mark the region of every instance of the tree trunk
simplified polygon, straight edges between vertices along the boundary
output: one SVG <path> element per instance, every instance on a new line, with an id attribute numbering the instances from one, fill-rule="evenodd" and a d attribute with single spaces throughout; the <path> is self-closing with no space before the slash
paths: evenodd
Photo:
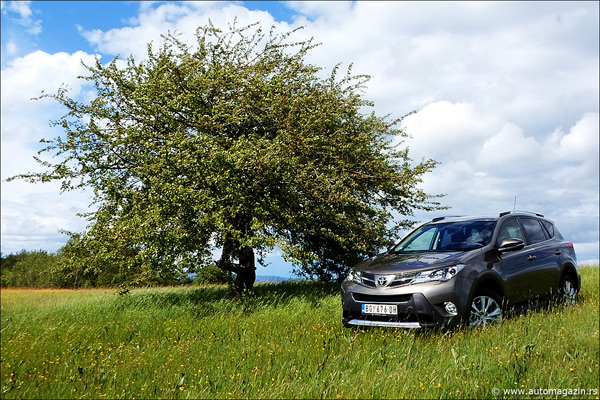
<path id="1" fill-rule="evenodd" d="M 236 288 L 238 293 L 252 289 L 256 279 L 256 269 L 255 265 L 254 252 L 251 247 L 247 247 L 239 249 L 239 265 L 236 271 Z"/>
<path id="2" fill-rule="evenodd" d="M 236 293 L 238 294 L 242 294 L 244 290 L 250 290 L 252 289 L 256 279 L 256 269 L 253 249 L 249 247 L 240 248 L 239 243 L 229 241 L 225 241 L 221 257 L 217 264 L 223 270 L 236 273 L 236 278 L 233 286 Z M 230 260 L 233 258 L 237 258 L 240 263 L 234 263 Z"/>

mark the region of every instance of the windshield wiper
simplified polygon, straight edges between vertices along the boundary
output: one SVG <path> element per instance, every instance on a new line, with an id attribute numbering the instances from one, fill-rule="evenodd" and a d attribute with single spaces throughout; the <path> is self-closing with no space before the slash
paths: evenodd
<path id="1" fill-rule="evenodd" d="M 397 250 L 393 250 L 390 252 L 397 254 L 406 254 L 425 253 L 429 253 L 436 252 L 436 250 Z"/>

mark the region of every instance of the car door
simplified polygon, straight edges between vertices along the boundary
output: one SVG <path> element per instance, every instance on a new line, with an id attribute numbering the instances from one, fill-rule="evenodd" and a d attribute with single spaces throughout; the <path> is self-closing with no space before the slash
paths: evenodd
<path id="1" fill-rule="evenodd" d="M 530 291 L 531 297 L 541 297 L 550 294 L 551 290 L 556 290 L 555 284 L 558 280 L 558 276 L 560 268 L 559 263 L 559 259 L 556 253 L 556 245 L 552 242 L 546 228 L 545 230 L 537 218 L 519 217 L 520 221 L 527 239 L 527 242 L 531 244 L 531 249 L 527 259 L 534 258 L 531 262 L 532 273 L 536 276 Z"/>
<path id="2" fill-rule="evenodd" d="M 515 304 L 526 301 L 530 297 L 529 289 L 535 285 L 535 269 L 532 262 L 529 258 L 531 254 L 532 247 L 528 245 L 527 241 L 522 228 L 517 218 L 511 218 L 504 221 L 499 228 L 499 233 L 495 243 L 498 249 L 504 239 L 514 238 L 523 240 L 526 245 L 522 250 L 505 252 L 501 254 L 501 259 L 497 265 L 498 272 L 503 278 L 505 285 L 505 292 L 506 300 L 511 304 Z"/>

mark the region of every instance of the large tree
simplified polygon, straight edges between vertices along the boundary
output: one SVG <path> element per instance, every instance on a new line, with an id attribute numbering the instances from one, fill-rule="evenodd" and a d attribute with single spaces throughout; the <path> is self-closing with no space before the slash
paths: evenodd
<path id="1" fill-rule="evenodd" d="M 361 96 L 369 76 L 352 74 L 350 69 L 340 77 L 337 68 L 325 76 L 320 68 L 306 62 L 306 54 L 316 46 L 313 41 L 290 42 L 293 31 L 284 34 L 264 33 L 258 24 L 221 31 L 210 24 L 197 30 L 197 44 L 189 46 L 170 33 L 157 51 L 149 44 L 147 61 L 137 62 L 131 57 L 125 63 L 116 58 L 105 66 L 98 59 L 84 78 L 95 85 L 95 99 L 77 102 L 64 88 L 49 96 L 65 106 L 68 112 L 54 124 L 63 128 L 65 133 L 47 142 L 45 151 L 59 157 L 51 161 L 37 159 L 46 167 L 45 172 L 19 175 L 34 182 L 59 180 L 63 189 L 93 188 L 96 211 L 88 214 L 89 228 L 68 245 L 74 257 L 86 270 L 110 268 L 134 272 L 146 281 L 176 275 L 209 259 L 214 248 L 223 250 L 216 265 L 235 274 L 237 290 L 251 288 L 255 279 L 255 257 L 262 263 L 264 254 L 279 246 L 300 273 L 314 277 L 339 277 L 357 260 L 390 244 L 408 223 L 406 219 L 394 222 L 392 215 L 411 216 L 416 209 L 429 210 L 439 208 L 439 202 L 418 187 L 422 175 L 435 167 L 435 160 L 411 161 L 407 147 L 399 148 L 405 134 L 399 127 L 400 120 L 365 112 L 372 104 Z"/>

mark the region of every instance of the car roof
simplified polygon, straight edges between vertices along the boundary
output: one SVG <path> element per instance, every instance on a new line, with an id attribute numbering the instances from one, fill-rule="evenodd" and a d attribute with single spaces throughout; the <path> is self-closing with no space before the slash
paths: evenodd
<path id="1" fill-rule="evenodd" d="M 500 213 L 499 215 L 466 216 L 445 216 L 434 218 L 427 223 L 459 222 L 474 221 L 496 221 L 503 217 L 508 215 L 515 216 L 527 216 L 531 217 L 544 218 L 543 214 L 526 211 L 508 211 Z"/>

